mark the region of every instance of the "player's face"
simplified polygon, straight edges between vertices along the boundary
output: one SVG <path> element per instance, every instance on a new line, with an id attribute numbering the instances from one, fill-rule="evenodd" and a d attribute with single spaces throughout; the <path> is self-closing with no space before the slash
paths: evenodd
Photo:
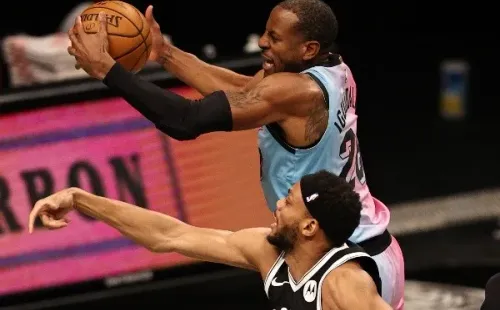
<path id="1" fill-rule="evenodd" d="M 271 225 L 271 233 L 267 236 L 268 241 L 282 251 L 290 251 L 302 235 L 302 230 L 306 222 L 310 217 L 304 204 L 302 198 L 299 184 L 295 184 L 289 191 L 288 196 L 282 199 L 277 202 L 277 208 L 274 214 L 276 222 Z"/>
<path id="2" fill-rule="evenodd" d="M 266 76 L 278 72 L 299 72 L 305 69 L 305 63 L 315 57 L 320 48 L 317 42 L 304 41 L 303 37 L 296 28 L 298 17 L 292 12 L 277 6 L 272 11 L 268 19 L 265 32 L 261 37 L 259 41 L 259 46 L 262 50 L 263 62 L 263 69 Z"/>

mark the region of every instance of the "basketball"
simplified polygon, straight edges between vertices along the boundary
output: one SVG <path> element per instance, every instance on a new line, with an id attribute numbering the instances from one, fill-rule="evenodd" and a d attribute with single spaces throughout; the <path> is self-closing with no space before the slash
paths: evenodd
<path id="1" fill-rule="evenodd" d="M 107 15 L 107 27 L 109 43 L 109 54 L 127 70 L 136 73 L 141 70 L 148 60 L 152 44 L 152 36 L 150 32 L 150 28 L 143 14 L 136 8 L 130 4 L 120 1 L 101 1 L 93 4 L 81 13 L 81 17 L 83 28 L 86 33 L 96 33 L 99 28 L 98 14 L 102 11 Z"/>

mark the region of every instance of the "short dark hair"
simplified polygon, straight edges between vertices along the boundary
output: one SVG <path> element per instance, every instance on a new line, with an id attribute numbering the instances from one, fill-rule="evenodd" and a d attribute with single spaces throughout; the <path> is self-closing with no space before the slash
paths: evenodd
<path id="1" fill-rule="evenodd" d="M 306 40 L 314 40 L 320 42 L 320 50 L 329 52 L 333 51 L 338 33 L 338 24 L 336 16 L 330 6 L 321 0 L 284 0 L 277 5 L 282 8 L 292 12 L 298 17 L 298 21 L 297 28 Z"/>
<path id="2" fill-rule="evenodd" d="M 306 206 L 311 216 L 317 220 L 321 228 L 333 246 L 339 246 L 346 242 L 360 223 L 362 206 L 359 194 L 355 192 L 353 186 L 334 174 L 324 170 L 304 176 L 300 182 L 303 199 Z"/>

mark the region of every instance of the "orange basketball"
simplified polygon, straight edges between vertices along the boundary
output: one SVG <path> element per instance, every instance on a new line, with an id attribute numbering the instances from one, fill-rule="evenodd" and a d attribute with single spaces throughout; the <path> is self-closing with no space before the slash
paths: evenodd
<path id="1" fill-rule="evenodd" d="M 81 18 L 84 29 L 86 33 L 95 33 L 99 27 L 98 16 L 99 12 L 104 11 L 107 16 L 108 27 L 107 27 L 109 42 L 109 52 L 111 56 L 125 68 L 130 71 L 136 73 L 141 70 L 148 60 L 152 44 L 152 36 L 150 32 L 150 28 L 143 14 L 136 8 L 130 4 L 120 1 L 102 1 L 93 4 L 81 13 Z"/>

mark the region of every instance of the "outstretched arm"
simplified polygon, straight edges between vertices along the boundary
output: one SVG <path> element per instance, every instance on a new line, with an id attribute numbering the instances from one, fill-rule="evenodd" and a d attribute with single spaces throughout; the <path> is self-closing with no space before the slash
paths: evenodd
<path id="1" fill-rule="evenodd" d="M 121 201 L 100 197 L 77 188 L 70 188 L 54 194 L 37 202 L 30 215 L 30 233 L 33 229 L 33 225 L 36 217 L 40 216 L 43 224 L 49 228 L 61 228 L 68 225 L 63 216 L 73 208 L 82 212 L 115 228 L 123 234 L 153 252 L 176 252 L 194 258 L 206 261 L 225 264 L 252 270 L 259 271 L 265 275 L 278 255 L 275 249 L 267 242 L 266 237 L 269 230 L 265 228 L 247 229 L 235 232 L 195 227 L 167 215 L 135 206 Z"/>
<path id="2" fill-rule="evenodd" d="M 263 72 L 259 71 L 254 77 L 240 74 L 225 68 L 213 65 L 203 61 L 193 54 L 186 52 L 166 41 L 159 56 L 158 62 L 169 72 L 181 81 L 195 89 L 203 95 L 207 95 L 218 90 L 229 91 L 240 91 L 244 89 L 249 85 L 261 80 L 263 77 Z"/>
<path id="3" fill-rule="evenodd" d="M 257 128 L 263 125 L 284 120 L 289 117 L 300 117 L 308 115 L 312 106 L 316 106 L 318 101 L 323 102 L 323 95 L 318 85 L 306 75 L 289 73 L 277 73 L 265 78 L 250 89 L 239 91 L 216 91 L 199 100 L 190 100 L 141 79 L 137 76 L 123 69 L 119 64 L 115 63 L 104 78 L 104 83 L 155 124 L 158 129 L 176 139 L 181 140 L 195 139 L 201 134 L 218 131 L 230 131 Z"/>
<path id="4" fill-rule="evenodd" d="M 150 26 L 153 43 L 150 59 L 159 63 L 169 72 L 181 81 L 194 88 L 199 92 L 204 95 L 220 90 L 229 91 L 239 91 L 263 78 L 262 70 L 253 77 L 240 74 L 233 71 L 204 62 L 193 54 L 183 51 L 169 42 L 163 37 L 159 23 L 155 20 L 153 12 L 153 6 L 149 5 L 145 13 L 145 17 Z"/>
<path id="5" fill-rule="evenodd" d="M 325 279 L 322 289 L 322 308 L 325 310 L 390 310 L 392 309 L 381 297 L 378 293 L 375 284 L 370 276 L 355 263 L 346 263 L 345 265 L 338 268 L 330 273 Z"/>

